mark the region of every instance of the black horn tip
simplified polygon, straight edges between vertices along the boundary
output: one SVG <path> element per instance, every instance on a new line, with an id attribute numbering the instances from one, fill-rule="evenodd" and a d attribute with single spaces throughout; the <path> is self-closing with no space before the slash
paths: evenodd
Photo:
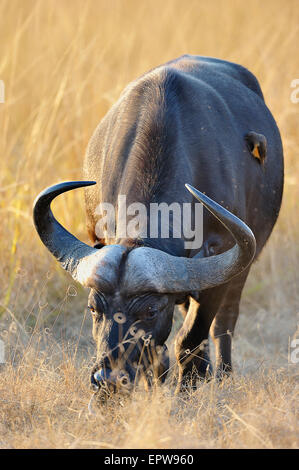
<path id="1" fill-rule="evenodd" d="M 96 181 L 71 181 L 67 182 L 62 182 L 47 188 L 38 195 L 34 203 L 33 210 L 33 221 L 38 234 L 41 240 L 47 248 L 52 254 L 71 275 L 77 280 L 77 268 L 81 259 L 90 254 L 93 249 L 79 240 L 69 232 L 55 219 L 50 206 L 54 198 L 63 193 L 71 190 L 96 184 Z"/>
<path id="2" fill-rule="evenodd" d="M 212 206 L 215 210 L 216 207 L 219 211 L 225 209 L 215 201 L 211 199 L 207 196 L 189 184 L 185 184 L 186 189 L 199 201 L 208 209 L 211 210 Z"/>
<path id="3" fill-rule="evenodd" d="M 203 202 L 204 200 L 208 199 L 210 199 L 198 190 L 189 184 L 186 183 L 185 186 L 187 189 L 194 197 Z"/>
<path id="4" fill-rule="evenodd" d="M 255 237 L 253 233 L 249 227 L 239 218 L 212 199 L 205 195 L 189 184 L 185 184 L 185 186 L 191 194 L 205 206 L 231 233 L 237 242 L 245 248 L 248 254 L 248 259 L 252 260 L 255 254 L 256 250 L 256 242 Z"/>
<path id="5" fill-rule="evenodd" d="M 49 202 L 59 195 L 65 192 L 75 189 L 88 186 L 95 185 L 97 181 L 69 181 L 67 182 L 62 182 L 51 186 L 42 191 L 36 198 L 33 204 L 33 208 L 35 208 L 38 202 L 47 200 Z"/>

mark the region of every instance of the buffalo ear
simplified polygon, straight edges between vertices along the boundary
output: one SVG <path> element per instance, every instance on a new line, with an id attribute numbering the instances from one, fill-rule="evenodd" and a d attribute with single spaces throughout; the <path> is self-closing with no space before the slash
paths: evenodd
<path id="1" fill-rule="evenodd" d="M 267 140 L 265 136 L 261 134 L 259 134 L 253 131 L 252 131 L 245 135 L 245 140 L 248 148 L 251 154 L 262 164 L 264 164 L 266 158 L 267 150 Z"/>

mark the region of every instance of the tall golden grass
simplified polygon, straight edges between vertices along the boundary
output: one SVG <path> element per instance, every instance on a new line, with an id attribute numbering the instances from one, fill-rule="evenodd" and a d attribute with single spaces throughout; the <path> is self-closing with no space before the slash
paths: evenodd
<path id="1" fill-rule="evenodd" d="M 215 0 L 211 2 L 196 0 L 137 1 L 133 0 L 54 1 L 2 0 L 0 4 L 0 79 L 5 82 L 5 103 L 0 105 L 0 337 L 6 344 L 6 365 L 0 369 L 0 447 L 226 447 L 298 447 L 298 397 L 297 366 L 288 362 L 290 342 L 298 333 L 298 219 L 299 105 L 291 102 L 291 81 L 299 76 L 298 32 L 299 24 L 299 5 L 297 0 Z M 259 79 L 268 105 L 277 120 L 283 139 L 286 169 L 283 205 L 277 226 L 260 259 L 254 266 L 244 291 L 239 322 L 234 343 L 235 376 L 221 385 L 213 382 L 205 384 L 185 398 L 174 396 L 170 378 L 166 384 L 147 393 L 137 389 L 130 400 L 113 401 L 95 417 L 87 415 L 89 370 L 94 352 L 90 339 L 90 319 L 85 311 L 86 292 L 74 284 L 52 259 L 40 242 L 33 228 L 31 210 L 34 198 L 44 187 L 61 180 L 80 179 L 83 155 L 91 133 L 128 82 L 149 69 L 184 53 L 213 56 L 237 62 L 249 68 Z M 76 191 L 59 199 L 54 206 L 58 219 L 73 232 L 87 242 L 82 191 Z M 179 327 L 179 319 L 175 318 L 174 331 Z"/>

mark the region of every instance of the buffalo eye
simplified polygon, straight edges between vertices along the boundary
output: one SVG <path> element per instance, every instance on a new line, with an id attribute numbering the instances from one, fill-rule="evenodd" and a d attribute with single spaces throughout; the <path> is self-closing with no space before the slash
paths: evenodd
<path id="1" fill-rule="evenodd" d="M 157 313 L 158 313 L 156 309 L 150 307 L 147 312 L 147 315 L 146 316 L 148 320 L 152 320 L 156 318 L 157 317 Z"/>

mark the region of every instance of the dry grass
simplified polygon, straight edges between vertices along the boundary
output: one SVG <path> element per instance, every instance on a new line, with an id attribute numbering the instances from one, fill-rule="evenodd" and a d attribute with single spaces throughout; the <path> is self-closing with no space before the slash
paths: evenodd
<path id="1" fill-rule="evenodd" d="M 208 448 L 221 447 L 258 448 L 295 447 L 297 427 L 296 414 L 296 380 L 294 374 L 267 368 L 251 375 L 238 373 L 234 381 L 228 380 L 220 386 L 213 382 L 204 384 L 196 391 L 185 397 L 174 396 L 170 382 L 147 393 L 137 390 L 127 399 L 118 400 L 114 399 L 94 416 L 88 415 L 86 406 L 90 397 L 87 381 L 89 369 L 84 362 L 78 367 L 67 354 L 54 365 L 52 357 L 47 359 L 43 354 L 39 359 L 25 356 L 18 367 L 8 367 L 0 382 L 1 400 L 0 417 L 1 447 L 24 448 L 40 447 L 55 448 L 80 448 L 84 447 L 111 448 Z"/>
<path id="2" fill-rule="evenodd" d="M 298 316 L 298 186 L 298 120 L 299 106 L 290 102 L 291 80 L 299 78 L 298 31 L 299 10 L 298 1 L 206 1 L 102 1 L 64 0 L 60 1 L 2 0 L 0 7 L 0 77 L 6 84 L 6 103 L 0 105 L 0 253 L 0 335 L 6 344 L 7 364 L 0 372 L 0 447 L 287 447 L 298 447 L 298 414 L 296 417 L 297 366 L 288 364 L 289 339 L 296 335 Z M 83 155 L 91 133 L 127 83 L 150 68 L 186 52 L 223 58 L 241 63 L 256 74 L 281 131 L 285 150 L 286 174 L 283 208 L 271 240 L 253 269 L 243 295 L 241 315 L 236 334 L 234 353 L 236 372 L 234 382 L 229 380 L 220 386 L 214 383 L 204 384 L 187 399 L 174 397 L 170 377 L 166 385 L 147 393 L 137 390 L 131 400 L 111 404 L 95 418 L 86 414 L 89 399 L 88 378 L 93 347 L 90 341 L 90 318 L 84 315 L 86 292 L 70 283 L 68 275 L 60 270 L 40 242 L 32 227 L 31 212 L 32 202 L 41 189 L 60 180 L 80 178 Z M 76 191 L 55 202 L 55 212 L 65 225 L 87 242 L 82 192 Z"/>

